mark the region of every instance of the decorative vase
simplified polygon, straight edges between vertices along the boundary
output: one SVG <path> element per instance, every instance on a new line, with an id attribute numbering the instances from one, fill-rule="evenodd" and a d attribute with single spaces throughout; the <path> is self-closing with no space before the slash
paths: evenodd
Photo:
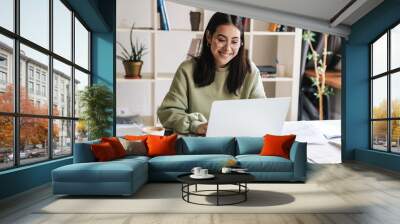
<path id="1" fill-rule="evenodd" d="M 190 14 L 190 19 L 191 27 L 192 31 L 199 31 L 200 21 L 201 16 L 201 12 L 197 12 L 191 11 Z"/>
<path id="2" fill-rule="evenodd" d="M 141 68 L 143 64 L 143 61 L 124 61 L 123 63 L 125 70 L 125 78 L 130 79 L 140 79 L 141 77 Z"/>

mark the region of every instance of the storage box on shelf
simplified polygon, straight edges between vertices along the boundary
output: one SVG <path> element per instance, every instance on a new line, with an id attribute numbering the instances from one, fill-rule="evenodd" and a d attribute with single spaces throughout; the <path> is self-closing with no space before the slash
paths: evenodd
<path id="1" fill-rule="evenodd" d="M 146 121 L 145 125 L 155 125 L 157 121 L 156 112 L 171 84 L 174 74 L 180 63 L 186 59 L 193 38 L 202 38 L 204 31 L 209 20 L 215 12 L 203 9 L 183 5 L 170 1 L 164 1 L 169 21 L 169 31 L 159 30 L 159 16 L 157 12 L 157 0 L 146 1 L 134 0 L 119 0 L 117 4 L 117 41 L 129 47 L 129 34 L 130 26 L 135 23 L 134 37 L 146 44 L 148 53 L 143 57 L 144 62 L 142 70 L 143 79 L 127 81 L 123 79 L 124 71 L 121 61 L 117 61 L 117 107 L 131 107 L 132 112 L 143 115 Z M 249 29 L 245 34 L 245 47 L 248 51 L 250 59 L 258 65 L 275 65 L 276 61 L 284 66 L 284 74 L 273 78 L 263 78 L 264 86 L 268 97 L 291 97 L 292 101 L 287 120 L 297 120 L 300 62 L 301 38 L 301 30 L 296 28 L 293 32 L 273 32 L 267 31 L 270 24 L 266 22 L 249 19 Z M 200 31 L 192 31 L 190 21 L 190 11 L 201 11 Z M 122 84 L 125 88 L 119 88 Z"/>

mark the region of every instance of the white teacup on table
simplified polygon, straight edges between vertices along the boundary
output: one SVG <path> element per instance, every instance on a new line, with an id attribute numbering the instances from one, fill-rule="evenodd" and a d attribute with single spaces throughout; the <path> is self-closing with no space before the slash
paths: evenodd
<path id="1" fill-rule="evenodd" d="M 207 176 L 208 176 L 208 169 L 201 169 L 200 172 L 200 176 L 204 176 L 202 177 Z"/>
<path id="2" fill-rule="evenodd" d="M 202 167 L 196 167 L 192 168 L 191 172 L 195 175 L 198 176 L 202 175 L 201 174 Z"/>

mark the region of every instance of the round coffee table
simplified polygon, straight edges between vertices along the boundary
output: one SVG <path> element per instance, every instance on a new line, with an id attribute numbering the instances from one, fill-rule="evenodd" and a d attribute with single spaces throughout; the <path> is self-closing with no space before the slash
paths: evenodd
<path id="1" fill-rule="evenodd" d="M 215 177 L 211 179 L 194 179 L 190 177 L 191 173 L 187 174 L 178 175 L 177 180 L 182 183 L 182 199 L 187 202 L 190 203 L 202 205 L 217 205 L 217 206 L 238 204 L 247 200 L 247 193 L 249 190 L 246 184 L 255 180 L 255 178 L 253 175 L 246 173 L 231 173 L 225 174 L 219 173 L 213 174 Z M 190 200 L 190 196 L 216 197 L 216 204 L 209 204 L 197 203 Z M 221 197 L 231 197 L 234 196 L 240 196 L 239 200 L 229 203 L 220 203 Z M 216 185 L 216 190 L 198 190 L 196 185 Z M 237 190 L 228 190 L 220 189 L 220 185 L 234 185 L 238 186 Z M 194 191 L 190 191 L 190 186 L 194 186 L 192 185 L 196 186 Z M 204 193 L 215 192 L 215 194 L 206 194 Z"/>

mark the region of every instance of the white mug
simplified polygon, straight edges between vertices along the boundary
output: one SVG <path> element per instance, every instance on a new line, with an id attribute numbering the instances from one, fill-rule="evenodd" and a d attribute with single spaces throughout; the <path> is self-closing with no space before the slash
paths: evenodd
<path id="1" fill-rule="evenodd" d="M 201 169 L 200 172 L 200 176 L 207 176 L 208 174 L 208 169 Z"/>
<path id="2" fill-rule="evenodd" d="M 201 176 L 200 172 L 202 169 L 202 167 L 196 167 L 192 168 L 191 172 L 195 175 L 199 176 L 200 174 Z"/>
<path id="3" fill-rule="evenodd" d="M 233 170 L 231 168 L 227 167 L 222 167 L 222 168 L 221 172 L 224 173 L 229 173 Z"/>

